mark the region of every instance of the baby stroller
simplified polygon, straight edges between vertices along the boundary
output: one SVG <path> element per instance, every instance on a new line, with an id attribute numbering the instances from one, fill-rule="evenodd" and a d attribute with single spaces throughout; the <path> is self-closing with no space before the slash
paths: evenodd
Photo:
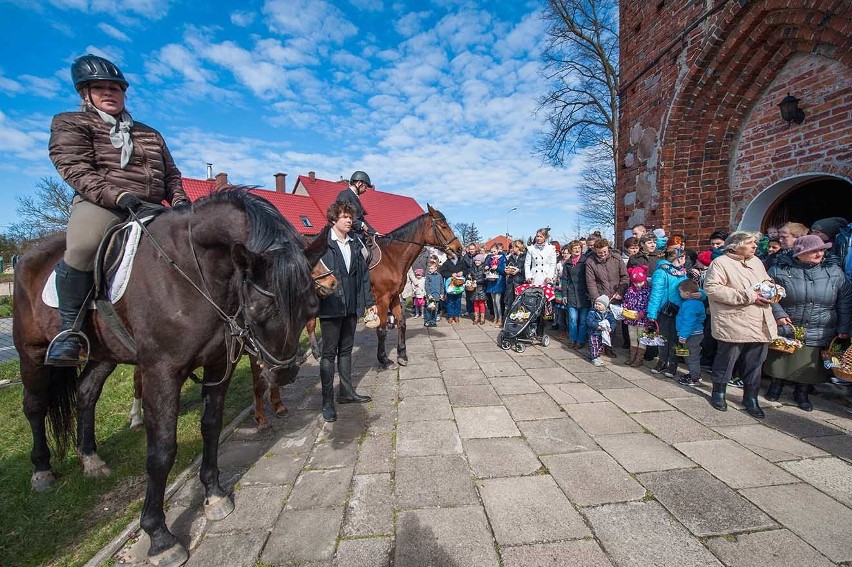
<path id="1" fill-rule="evenodd" d="M 541 337 L 540 342 L 536 335 L 539 319 L 545 303 L 545 297 L 542 288 L 530 287 L 517 297 L 511 306 L 509 314 L 505 318 L 502 332 L 498 335 L 498 342 L 503 350 L 513 349 L 519 353 L 524 352 L 526 348 L 525 344 L 540 344 L 545 347 L 549 345 L 550 339 L 546 334 Z"/>

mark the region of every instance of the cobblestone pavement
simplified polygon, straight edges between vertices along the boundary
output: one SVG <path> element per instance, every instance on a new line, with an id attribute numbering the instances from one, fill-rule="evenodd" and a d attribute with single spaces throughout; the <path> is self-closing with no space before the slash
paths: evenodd
<path id="1" fill-rule="evenodd" d="M 425 330 L 417 319 L 408 319 L 410 366 L 380 372 L 375 368 L 375 335 L 359 329 L 354 357 L 360 392 L 374 396 L 371 404 L 338 406 L 339 420 L 329 425 L 319 418 L 320 395 L 317 363 L 304 367 L 298 382 L 281 390 L 291 411 L 266 433 L 256 433 L 250 417 L 226 440 L 219 455 L 223 480 L 234 489 L 236 511 L 220 522 L 206 522 L 201 508 L 202 488 L 196 475 L 171 498 L 166 515 L 171 528 L 192 551 L 188 565 L 226 565 L 520 567 L 569 565 L 702 566 L 805 566 L 852 565 L 852 418 L 846 398 L 831 399 L 829 388 L 814 396 L 815 410 L 808 414 L 793 406 L 787 391 L 777 404 L 760 399 L 768 415 L 762 422 L 749 417 L 739 403 L 742 390 L 729 389 L 729 412 L 717 412 L 708 405 L 708 383 L 694 389 L 622 364 L 624 356 L 600 369 L 557 341 L 519 353 L 502 351 L 495 341 L 499 329 L 464 322 Z M 120 564 L 143 564 L 148 547 L 147 536 L 139 532 L 111 560 Z"/>

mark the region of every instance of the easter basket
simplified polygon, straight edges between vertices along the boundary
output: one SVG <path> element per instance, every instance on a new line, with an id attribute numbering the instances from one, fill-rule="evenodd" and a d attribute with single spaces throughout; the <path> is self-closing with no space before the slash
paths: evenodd
<path id="1" fill-rule="evenodd" d="M 790 326 L 794 329 L 793 338 L 783 337 L 779 337 L 769 344 L 769 349 L 776 351 L 790 354 L 795 352 L 802 347 L 805 334 L 805 329 L 802 327 Z"/>
<path id="2" fill-rule="evenodd" d="M 639 344 L 646 346 L 665 346 L 666 342 L 665 338 L 659 333 L 659 326 L 655 321 L 653 329 L 651 327 L 640 330 L 639 339 L 638 338 Z"/>
<path id="3" fill-rule="evenodd" d="M 471 280 L 467 280 L 464 285 L 466 291 L 473 291 L 476 289 L 477 285 L 476 281 Z"/>
<path id="4" fill-rule="evenodd" d="M 690 352 L 689 348 L 685 345 L 680 343 L 674 347 L 674 352 L 676 356 L 684 357 L 689 356 Z"/>
<path id="5" fill-rule="evenodd" d="M 831 370 L 835 378 L 847 382 L 852 381 L 852 345 L 844 349 L 843 346 L 837 343 L 839 337 L 834 337 L 828 347 L 820 352 L 823 362 L 825 368 Z"/>
<path id="6" fill-rule="evenodd" d="M 770 279 L 767 279 L 760 283 L 756 284 L 751 288 L 756 291 L 757 291 L 762 298 L 773 303 L 777 303 L 786 297 L 786 290 L 781 286 Z"/>

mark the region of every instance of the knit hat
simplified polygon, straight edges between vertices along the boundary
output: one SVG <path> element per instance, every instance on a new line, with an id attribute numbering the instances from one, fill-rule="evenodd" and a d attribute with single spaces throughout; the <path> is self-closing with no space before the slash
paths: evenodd
<path id="1" fill-rule="evenodd" d="M 652 232 L 657 238 L 661 238 L 665 237 L 665 230 L 661 228 L 657 228 L 652 231 Z"/>
<path id="2" fill-rule="evenodd" d="M 698 254 L 697 260 L 703 265 L 708 267 L 712 261 L 712 251 L 706 250 Z"/>
<path id="3" fill-rule="evenodd" d="M 818 231 L 827 235 L 830 239 L 834 239 L 843 227 L 847 225 L 848 221 L 841 217 L 831 217 L 829 218 L 821 219 L 814 222 L 811 227 L 811 231 Z"/>
<path id="4" fill-rule="evenodd" d="M 606 295 L 602 295 L 600 296 L 599 296 L 595 299 L 595 303 L 601 303 L 606 307 L 608 307 L 610 302 L 610 298 Z"/>
<path id="5" fill-rule="evenodd" d="M 424 274 L 424 272 L 422 268 L 418 268 L 414 270 L 415 277 L 416 276 L 423 276 Z"/>
<path id="6" fill-rule="evenodd" d="M 473 261 L 484 262 L 485 258 L 485 255 L 480 253 L 481 254 L 478 254 L 473 257 Z"/>
<path id="7" fill-rule="evenodd" d="M 631 283 L 641 283 L 647 281 L 647 266 L 635 266 L 627 270 L 629 274 Z"/>
<path id="8" fill-rule="evenodd" d="M 793 246 L 793 256 L 796 257 L 800 255 L 821 250 L 825 250 L 832 247 L 832 243 L 824 243 L 820 237 L 816 235 L 805 235 L 796 239 Z"/>

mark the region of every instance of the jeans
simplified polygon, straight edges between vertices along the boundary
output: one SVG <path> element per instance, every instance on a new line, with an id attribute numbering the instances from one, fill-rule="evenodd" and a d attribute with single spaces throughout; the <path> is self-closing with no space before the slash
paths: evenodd
<path id="1" fill-rule="evenodd" d="M 567 310 L 568 332 L 570 341 L 582 344 L 586 341 L 587 329 L 587 325 L 586 321 L 589 308 L 586 307 L 582 308 L 568 306 Z"/>
<path id="2" fill-rule="evenodd" d="M 554 325 L 552 326 L 558 327 L 562 332 L 566 331 L 567 323 L 567 310 L 565 307 L 558 305 L 554 305 Z"/>
<path id="3" fill-rule="evenodd" d="M 461 316 L 461 300 L 462 294 L 447 294 L 445 301 L 446 309 L 446 316 L 449 318 L 455 318 Z M 471 302 L 471 309 L 473 305 Z"/>
<path id="4" fill-rule="evenodd" d="M 433 310 L 426 308 L 423 315 L 424 321 L 424 325 L 428 325 L 435 324 L 437 319 L 438 311 L 437 309 Z"/>
<path id="5" fill-rule="evenodd" d="M 494 318 L 497 319 L 502 320 L 503 318 L 502 293 L 497 292 L 493 292 L 490 294 L 492 298 Z"/>
<path id="6" fill-rule="evenodd" d="M 704 337 L 705 336 L 702 334 L 688 336 L 685 345 L 689 350 L 689 354 L 686 359 L 690 377 L 694 379 L 700 377 L 702 344 Z"/>

